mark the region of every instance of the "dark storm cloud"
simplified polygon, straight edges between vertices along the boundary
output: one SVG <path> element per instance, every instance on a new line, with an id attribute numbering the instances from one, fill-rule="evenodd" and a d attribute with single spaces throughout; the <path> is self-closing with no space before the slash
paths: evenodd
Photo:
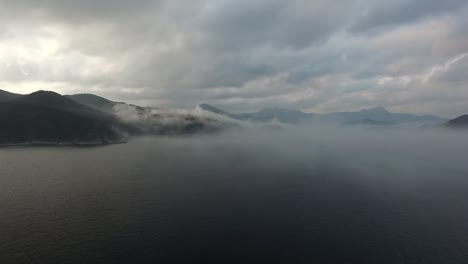
<path id="1" fill-rule="evenodd" d="M 234 111 L 251 110 L 269 106 L 282 106 L 320 112 L 355 109 L 383 104 L 390 109 L 453 116 L 467 111 L 462 107 L 449 108 L 450 101 L 431 101 L 429 108 L 427 98 L 442 91 L 454 98 L 467 98 L 462 88 L 467 85 L 463 77 L 465 67 L 464 59 L 456 63 L 449 63 L 468 51 L 467 3 L 457 0 L 444 1 L 400 0 L 396 1 L 348 0 L 335 4 L 322 0 L 262 0 L 248 1 L 218 0 L 184 1 L 142 0 L 60 1 L 0 0 L 0 88 L 27 91 L 38 89 L 54 89 L 60 92 L 94 92 L 119 100 L 129 100 L 135 103 L 157 105 L 161 107 L 192 107 L 201 102 L 211 102 Z"/>

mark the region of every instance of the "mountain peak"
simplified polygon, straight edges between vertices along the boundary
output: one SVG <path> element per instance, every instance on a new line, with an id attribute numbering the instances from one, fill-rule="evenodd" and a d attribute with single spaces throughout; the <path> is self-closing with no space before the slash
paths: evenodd
<path id="1" fill-rule="evenodd" d="M 28 95 L 31 96 L 50 96 L 61 97 L 63 96 L 55 92 L 51 91 L 44 90 L 41 90 L 34 92 Z"/>
<path id="2" fill-rule="evenodd" d="M 68 95 L 65 97 L 68 97 L 72 99 L 78 99 L 89 100 L 98 103 L 106 103 L 113 102 L 107 99 L 93 94 L 83 93 L 81 94 Z"/>
<path id="3" fill-rule="evenodd" d="M 390 113 L 382 106 L 377 106 L 375 107 L 361 110 L 361 112 L 365 112 L 382 113 Z"/>
<path id="4" fill-rule="evenodd" d="M 15 100 L 16 102 L 26 104 L 39 105 L 48 107 L 69 108 L 79 108 L 83 107 L 83 106 L 69 98 L 61 95 L 57 93 L 50 91 L 43 91 L 41 90 L 21 97 Z"/>

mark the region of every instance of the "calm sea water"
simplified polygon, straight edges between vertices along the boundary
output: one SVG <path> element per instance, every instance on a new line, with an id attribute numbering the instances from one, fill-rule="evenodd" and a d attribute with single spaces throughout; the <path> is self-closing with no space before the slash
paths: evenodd
<path id="1" fill-rule="evenodd" d="M 20 148 L 0 149 L 0 263 L 322 263 L 468 263 L 468 139 L 465 135 L 408 135 L 401 133 L 386 135 L 359 135 L 283 133 L 272 135 L 244 134 L 198 138 L 181 138 L 137 139 L 128 144 L 97 148 Z"/>

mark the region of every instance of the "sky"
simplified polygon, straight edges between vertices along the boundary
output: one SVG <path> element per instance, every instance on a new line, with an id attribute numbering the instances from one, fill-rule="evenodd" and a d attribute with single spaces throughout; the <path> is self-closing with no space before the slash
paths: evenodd
<path id="1" fill-rule="evenodd" d="M 26 93 L 38 90 L 52 90 L 63 94 L 94 93 L 114 100 L 164 108 L 192 108 L 201 103 L 208 103 L 234 112 L 251 111 L 266 107 L 284 107 L 319 113 L 338 111 L 351 111 L 381 105 L 394 112 L 427 113 L 450 117 L 468 113 L 468 1 L 464 0 L 342 0 L 338 2 L 319 0 L 107 0 L 0 0 L 0 88 L 11 92 Z"/>

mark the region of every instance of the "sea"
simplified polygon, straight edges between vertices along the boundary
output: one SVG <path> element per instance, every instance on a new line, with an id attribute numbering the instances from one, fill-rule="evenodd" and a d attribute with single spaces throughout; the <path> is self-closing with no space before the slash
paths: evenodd
<path id="1" fill-rule="evenodd" d="M 135 138 L 124 144 L 95 147 L 22 147 L 0 148 L 0 263 L 241 263 L 390 263 L 468 263 L 468 134 L 464 132 L 449 132 L 318 129 L 262 129 L 199 136 L 155 137 Z"/>

